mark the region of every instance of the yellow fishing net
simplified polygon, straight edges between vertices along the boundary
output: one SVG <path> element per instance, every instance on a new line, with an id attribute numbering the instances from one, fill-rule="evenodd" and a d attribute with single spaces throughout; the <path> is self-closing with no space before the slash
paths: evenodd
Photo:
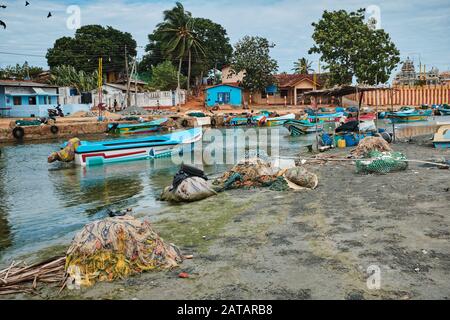
<path id="1" fill-rule="evenodd" d="M 65 148 L 57 152 L 53 152 L 48 158 L 48 162 L 51 163 L 57 160 L 64 162 L 70 162 L 74 160 L 75 156 L 75 152 L 76 150 L 79 146 L 81 142 L 78 138 L 73 138 L 68 141 L 68 142 Z"/>
<path id="2" fill-rule="evenodd" d="M 142 222 L 128 215 L 121 217 L 108 218 L 88 224 L 75 236 L 66 255 L 66 269 L 69 276 L 79 281 L 80 286 L 89 286 L 98 281 L 110 281 L 145 271 L 168 269 L 176 267 L 183 259 L 179 249 L 171 244 L 167 244 L 152 228 L 149 222 Z"/>

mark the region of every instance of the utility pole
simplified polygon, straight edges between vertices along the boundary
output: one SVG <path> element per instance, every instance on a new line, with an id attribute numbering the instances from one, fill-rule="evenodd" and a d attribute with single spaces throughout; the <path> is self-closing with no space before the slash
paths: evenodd
<path id="1" fill-rule="evenodd" d="M 127 109 L 130 105 L 130 93 L 129 95 L 130 87 L 130 80 L 129 73 L 128 58 L 127 47 L 125 44 L 125 65 L 127 81 L 126 101 L 126 107 Z"/>
<path id="2" fill-rule="evenodd" d="M 138 106 L 137 97 L 138 90 L 137 87 L 138 76 L 137 63 L 137 57 L 135 57 L 134 62 L 135 78 L 135 105 Z"/>

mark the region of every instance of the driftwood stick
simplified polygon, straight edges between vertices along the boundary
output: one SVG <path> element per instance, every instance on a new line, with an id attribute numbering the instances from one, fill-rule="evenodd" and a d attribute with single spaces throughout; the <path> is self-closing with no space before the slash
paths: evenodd
<path id="1" fill-rule="evenodd" d="M 379 159 L 369 158 L 356 159 L 340 158 L 309 158 L 303 159 L 295 157 L 279 157 L 279 158 L 299 160 L 312 161 L 343 161 L 341 162 L 348 161 L 346 162 L 359 160 L 370 161 L 378 160 Z M 407 160 L 401 160 L 399 161 L 407 162 L 420 163 L 433 165 L 438 166 L 447 167 L 450 165 L 443 163 L 437 163 L 428 161 L 409 159 L 405 159 Z"/>

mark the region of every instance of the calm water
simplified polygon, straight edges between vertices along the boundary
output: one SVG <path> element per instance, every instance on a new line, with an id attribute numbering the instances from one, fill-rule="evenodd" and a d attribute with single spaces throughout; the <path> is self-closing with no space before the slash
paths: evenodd
<path id="1" fill-rule="evenodd" d="M 135 213 L 152 214 L 168 204 L 157 200 L 163 188 L 170 184 L 178 168 L 170 159 L 162 159 L 154 161 L 141 161 L 93 167 L 84 169 L 72 164 L 48 164 L 45 159 L 53 151 L 57 150 L 63 141 L 53 141 L 45 143 L 0 146 L 0 262 L 31 253 L 50 246 L 69 243 L 75 232 L 91 221 L 105 217 L 105 208 L 123 209 L 131 207 Z M 278 127 L 280 135 L 280 155 L 293 156 L 305 150 L 304 146 L 315 142 L 315 135 L 291 137 L 286 129 Z M 225 171 L 230 165 L 203 166 L 206 174 L 213 174 Z M 242 130 L 233 132 L 238 135 L 242 134 Z M 442 117 L 438 121 L 450 120 Z M 387 125 L 383 120 L 380 125 Z M 400 128 L 405 125 L 395 125 Z M 254 145 L 249 149 L 255 149 Z"/>
<path id="2" fill-rule="evenodd" d="M 37 251 L 50 246 L 69 243 L 75 232 L 91 221 L 104 217 L 106 208 L 122 209 L 132 207 L 134 212 L 150 214 L 169 204 L 156 200 L 163 188 L 170 184 L 178 168 L 170 159 L 161 159 L 154 161 L 140 161 L 85 168 L 63 163 L 48 164 L 45 159 L 53 151 L 57 150 L 63 141 L 53 141 L 45 143 L 0 146 L 1 151 L 0 160 L 0 261 Z M 280 145 L 280 154 L 293 155 L 302 150 L 301 146 L 309 144 L 314 140 L 314 135 L 298 137 L 289 137 L 287 129 L 279 128 L 281 134 Z M 223 165 L 203 166 L 207 174 L 221 173 L 231 166 Z"/>

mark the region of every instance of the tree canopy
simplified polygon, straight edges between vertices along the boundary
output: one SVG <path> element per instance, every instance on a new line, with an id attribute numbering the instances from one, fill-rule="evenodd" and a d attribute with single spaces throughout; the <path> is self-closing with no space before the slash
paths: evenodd
<path id="1" fill-rule="evenodd" d="M 262 91 L 268 86 L 274 83 L 275 81 L 274 75 L 278 69 L 278 65 L 276 61 L 270 57 L 270 49 L 274 47 L 274 44 L 270 44 L 268 40 L 262 37 L 246 36 L 235 45 L 235 50 L 233 55 L 231 64 L 233 72 L 238 73 L 245 70 L 245 75 L 242 83 L 241 84 L 244 88 L 252 92 Z"/>
<path id="2" fill-rule="evenodd" d="M 156 66 L 152 66 L 152 71 L 151 69 L 152 76 L 150 81 L 147 87 L 151 90 L 163 90 L 161 91 L 176 90 L 178 83 L 178 74 L 177 70 L 173 64 L 169 61 L 164 61 L 166 62 L 161 63 Z M 186 77 L 182 76 L 181 75 L 180 82 L 183 83 L 186 81 Z"/>
<path id="3" fill-rule="evenodd" d="M 23 65 L 17 64 L 14 66 L 7 66 L 4 68 L 0 68 L 0 79 L 6 79 L 27 80 L 31 80 L 33 79 L 38 75 L 43 72 L 43 69 L 40 67 L 29 66 L 27 62 L 26 61 Z"/>
<path id="4" fill-rule="evenodd" d="M 389 34 L 381 29 L 375 29 L 372 23 L 365 23 L 365 9 L 360 9 L 356 12 L 348 12 L 344 10 L 334 11 L 324 11 L 321 19 L 317 22 L 312 24 L 314 28 L 314 32 L 312 37 L 315 42 L 314 46 L 309 51 L 309 53 L 316 53 L 321 55 L 321 61 L 325 62 L 329 71 L 329 79 L 331 85 L 349 84 L 355 75 L 358 82 L 371 85 L 387 82 L 392 72 L 400 61 L 399 51 L 391 40 Z"/>
<path id="5" fill-rule="evenodd" d="M 64 37 L 57 39 L 53 47 L 49 49 L 46 56 L 48 64 L 51 69 L 61 65 L 69 65 L 74 67 L 75 69 L 87 72 L 92 72 L 98 68 L 98 58 L 103 57 L 103 68 L 104 72 L 114 71 L 119 72 L 125 70 L 125 46 L 127 50 L 128 58 L 136 56 L 137 52 L 136 49 L 137 45 L 131 34 L 117 30 L 109 26 L 105 27 L 98 25 L 89 25 L 81 27 L 77 30 L 74 37 Z"/>
<path id="6" fill-rule="evenodd" d="M 192 76 L 197 77 L 208 74 L 209 71 L 214 68 L 220 69 L 230 61 L 233 50 L 225 29 L 220 25 L 208 19 L 191 17 L 192 32 L 201 45 L 204 54 L 194 54 L 192 57 Z M 143 70 L 147 70 L 151 71 L 151 66 L 159 64 L 169 59 L 175 63 L 179 62 L 172 56 L 167 54 L 167 42 L 163 38 L 163 32 L 164 24 L 159 24 L 153 33 L 148 36 L 149 43 L 146 47 L 146 54 L 142 60 L 140 68 Z M 188 59 L 184 58 L 182 65 L 182 73 L 188 75 Z"/>

